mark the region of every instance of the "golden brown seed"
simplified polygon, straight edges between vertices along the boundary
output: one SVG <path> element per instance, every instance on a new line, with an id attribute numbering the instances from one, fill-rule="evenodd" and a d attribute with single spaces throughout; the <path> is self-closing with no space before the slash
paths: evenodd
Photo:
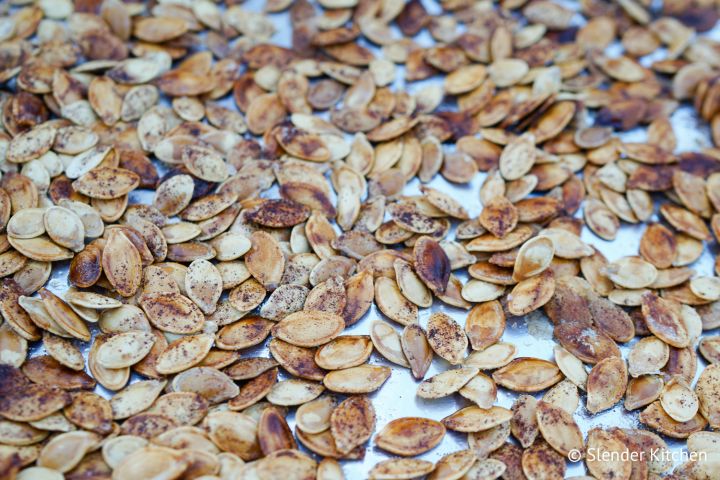
<path id="1" fill-rule="evenodd" d="M 605 461 L 601 461 L 596 458 L 588 458 L 586 461 L 589 472 L 593 474 L 596 478 L 607 478 L 616 475 L 620 475 L 624 477 L 629 478 L 631 474 L 632 464 L 631 460 L 622 458 L 616 454 L 610 457 Z M 618 452 L 627 451 L 628 446 L 619 438 L 610 432 L 602 430 L 599 428 L 594 428 L 588 432 L 588 452 L 591 449 L 599 449 L 610 452 Z"/>
<path id="2" fill-rule="evenodd" d="M 270 235 L 263 231 L 256 231 L 251 236 L 251 241 L 252 245 L 245 257 L 245 264 L 250 272 L 267 290 L 272 291 L 278 286 L 282 277 L 285 267 L 285 258 L 276 240 Z"/>
<path id="3" fill-rule="evenodd" d="M 499 302 L 494 300 L 487 302 L 481 303 L 473 307 L 466 318 L 465 331 L 469 340 L 473 350 L 483 350 L 487 347 L 495 343 L 501 338 L 505 328 L 505 315 Z"/>
<path id="4" fill-rule="evenodd" d="M 694 433 L 704 429 L 707 425 L 707 420 L 699 414 L 698 414 L 689 421 L 685 422 L 677 422 L 664 411 L 659 401 L 655 401 L 648 406 L 639 416 L 639 421 L 662 434 L 666 435 L 673 438 L 686 438 Z"/>
<path id="5" fill-rule="evenodd" d="M 157 358 L 156 369 L 160 374 L 178 373 L 199 364 L 208 354 L 213 344 L 213 338 L 209 335 L 192 335 L 177 340 L 169 345 L 161 355 Z"/>
<path id="6" fill-rule="evenodd" d="M 508 311 L 514 315 L 524 315 L 538 309 L 547 303 L 552 296 L 555 290 L 555 285 L 554 276 L 551 270 L 545 270 L 540 274 L 521 281 L 513 289 L 508 295 Z"/>
<path id="7" fill-rule="evenodd" d="M 253 316 L 239 321 L 223 327 L 217 334 L 216 341 L 218 347 L 222 349 L 237 350 L 248 348 L 262 342 L 269 335 L 270 331 L 275 324 L 271 321 L 258 317 Z"/>
<path id="8" fill-rule="evenodd" d="M 571 415 L 563 408 L 541 400 L 537 404 L 536 418 L 540 432 L 545 440 L 557 451 L 564 456 L 568 455 L 570 451 L 575 450 L 581 452 L 583 451 L 583 437 L 580 429 Z"/>
<path id="9" fill-rule="evenodd" d="M 409 363 L 414 377 L 418 379 L 422 379 L 429 368 L 433 357 L 433 353 L 423 329 L 418 324 L 412 324 L 405 327 L 402 333 L 401 340 L 401 345 L 403 352 Z"/>
<path id="10" fill-rule="evenodd" d="M 195 333 L 201 330 L 205 320 L 201 310 L 188 298 L 177 292 L 170 292 L 168 293 L 145 293 L 140 297 L 139 304 L 147 316 L 150 323 L 161 330 L 173 333 L 186 334 Z"/>
<path id="11" fill-rule="evenodd" d="M 427 334 L 428 342 L 437 355 L 454 365 L 462 363 L 468 346 L 468 340 L 461 326 L 447 315 L 442 313 L 435 313 L 429 318 L 427 329 Z"/>
<path id="12" fill-rule="evenodd" d="M 330 429 L 335 439 L 337 449 L 342 453 L 348 453 L 357 446 L 362 444 L 369 439 L 373 432 L 375 425 L 376 418 L 374 409 L 369 399 L 364 396 L 352 396 L 339 404 L 333 411 L 330 418 Z"/>
<path id="13" fill-rule="evenodd" d="M 449 429 L 462 432 L 475 432 L 484 431 L 505 423 L 509 422 L 512 417 L 512 412 L 502 407 L 493 406 L 489 409 L 485 409 L 475 406 L 471 406 L 462 409 L 443 419 L 442 423 Z"/>
<path id="14" fill-rule="evenodd" d="M 420 237 L 415 244 L 413 251 L 415 262 L 416 273 L 431 290 L 435 292 L 444 293 L 448 283 L 450 274 L 450 263 L 446 253 L 443 250 L 439 243 L 428 237 Z"/>
<path id="15" fill-rule="evenodd" d="M 379 462 L 373 467 L 369 473 L 369 478 L 376 480 L 407 478 L 414 478 L 423 476 L 433 471 L 434 467 L 433 463 L 425 460 L 406 458 L 391 458 Z"/>
<path id="16" fill-rule="evenodd" d="M 478 373 L 478 369 L 474 367 L 464 367 L 462 368 L 447 370 L 436 375 L 420 383 L 417 390 L 417 396 L 424 398 L 441 398 L 450 395 L 459 390 L 473 378 Z"/>
<path id="17" fill-rule="evenodd" d="M 404 296 L 397 283 L 391 278 L 383 277 L 376 278 L 374 286 L 375 293 L 374 299 L 378 307 L 382 313 L 392 320 L 403 325 L 409 325 L 417 322 L 418 312 L 417 305 L 413 303 Z"/>
<path id="18" fill-rule="evenodd" d="M 646 375 L 630 379 L 625 395 L 624 405 L 627 410 L 633 410 L 648 405 L 658 399 L 661 393 L 664 383 L 661 377 L 657 375 Z"/>
<path id="19" fill-rule="evenodd" d="M 522 280 L 540 273 L 546 269 L 550 264 L 554 255 L 554 246 L 551 240 L 546 237 L 536 237 L 529 240 L 523 244 L 518 252 L 513 269 L 513 279 L 518 280 Z"/>
<path id="20" fill-rule="evenodd" d="M 655 374 L 660 372 L 667 362 L 669 358 L 669 346 L 657 337 L 651 336 L 642 339 L 633 346 L 628 356 L 628 371 L 632 377 L 636 377 L 647 374 Z"/>
<path id="21" fill-rule="evenodd" d="M 104 368 L 113 369 L 117 369 L 131 366 L 138 362 L 149 353 L 155 340 L 155 336 L 148 332 L 130 331 L 131 332 L 120 333 L 112 336 L 98 349 L 96 358 L 98 363 Z"/>
<path id="22" fill-rule="evenodd" d="M 376 444 L 381 448 L 397 455 L 404 456 L 415 456 L 430 450 L 439 444 L 445 434 L 445 427 L 440 423 L 430 419 L 415 417 L 406 417 L 393 420 L 389 423 L 376 435 L 375 440 Z"/>
<path id="23" fill-rule="evenodd" d="M 649 292 L 642 295 L 641 302 L 642 314 L 648 327 L 659 339 L 672 346 L 679 348 L 685 347 L 690 343 L 690 338 L 687 327 L 680 314 L 679 306 L 666 299 L 658 297 L 654 294 Z"/>
<path id="24" fill-rule="evenodd" d="M 323 381 L 324 385 L 330 390 L 336 392 L 354 394 L 370 393 L 381 387 L 391 374 L 391 369 L 388 367 L 363 364 L 359 366 L 333 371 L 327 374 Z"/>
<path id="25" fill-rule="evenodd" d="M 102 259 L 103 271 L 110 282 L 117 291 L 122 295 L 128 297 L 133 295 L 139 286 L 142 278 L 142 267 L 140 255 L 134 245 L 123 232 L 118 229 L 112 230 L 103 250 Z"/>
<path id="26" fill-rule="evenodd" d="M 602 360 L 595 365 L 589 374 L 587 384 L 587 409 L 594 413 L 610 408 L 622 398 L 627 386 L 627 368 L 624 360 L 619 357 L 610 357 Z"/>
<path id="27" fill-rule="evenodd" d="M 505 387 L 515 391 L 526 392 L 533 392 L 542 390 L 549 387 L 561 380 L 562 375 L 556 365 L 548 361 L 535 358 L 525 357 L 521 357 L 513 360 L 508 364 L 493 373 L 493 380 L 497 383 Z"/>
<path id="28" fill-rule="evenodd" d="M 712 364 L 705 368 L 701 374 L 695 386 L 695 392 L 699 401 L 699 410 L 703 417 L 707 419 L 713 429 L 717 428 L 720 421 L 717 414 L 717 402 L 718 380 L 720 373 L 717 364 Z M 694 419 L 697 420 L 697 415 Z"/>
<path id="29" fill-rule="evenodd" d="M 409 364 L 401 347 L 401 339 L 400 335 L 390 324 L 380 321 L 375 321 L 371 326 L 370 335 L 375 349 L 384 357 L 388 360 L 398 365 L 409 368 Z"/>
<path id="30" fill-rule="evenodd" d="M 327 312 L 307 310 L 293 313 L 289 315 L 273 327 L 273 336 L 297 346 L 306 347 L 318 346 L 326 343 L 336 337 L 341 333 L 345 326 L 343 319 L 337 315 Z"/>

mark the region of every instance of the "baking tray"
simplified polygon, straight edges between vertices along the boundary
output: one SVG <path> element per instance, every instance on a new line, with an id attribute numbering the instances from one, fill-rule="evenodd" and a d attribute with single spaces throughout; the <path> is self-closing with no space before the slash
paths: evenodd
<path id="1" fill-rule="evenodd" d="M 375 351 L 370 358 L 370 363 L 392 367 L 392 375 L 378 391 L 370 395 L 377 414 L 376 434 L 387 422 L 400 417 L 417 416 L 439 420 L 472 403 L 459 395 L 433 400 L 427 400 L 416 397 L 415 392 L 419 381 L 414 379 L 409 370 L 388 362 Z M 549 359 L 553 357 L 552 325 L 542 312 L 534 312 L 524 317 L 509 317 L 502 340 L 517 345 L 517 355 Z M 708 125 L 699 120 L 691 106 L 683 104 L 672 116 L 671 121 L 678 140 L 677 152 L 697 150 L 712 146 Z M 611 261 L 623 256 L 637 254 L 640 238 L 645 226 L 623 223 L 616 239 L 611 242 L 600 239 L 587 228 L 583 229 L 582 239 L 595 247 Z M 581 395 L 580 406 L 574 416 L 584 435 L 593 427 L 639 427 L 638 411 L 626 412 L 621 402 L 611 409 L 596 415 L 590 415 L 585 409 L 585 395 Z M 481 172 L 467 185 L 452 184 L 438 174 L 428 185 L 453 196 L 464 205 L 472 217 L 478 216 L 482 209 L 479 197 L 479 189 L 486 176 Z M 340 461 L 347 479 L 367 478 L 367 473 L 376 463 L 393 456 L 375 446 L 371 437 L 364 459 L 354 461 Z M 443 441 L 435 449 L 416 457 L 435 462 L 446 454 L 468 447 L 467 434 L 449 431 Z M 288 11 L 269 15 L 277 30 L 271 43 L 291 48 L 291 29 Z M 420 310 L 419 316 L 420 324 L 425 328 L 430 314 L 443 311 L 464 326 L 467 311 L 446 305 L 436 300 L 432 307 Z M 370 324 L 376 319 L 384 319 L 401 331 L 400 327 L 389 320 L 373 305 L 363 319 L 343 332 L 348 335 L 369 335 Z M 56 263 L 46 288 L 61 296 L 68 288 L 68 262 Z M 714 275 L 714 258 L 719 248 L 714 242 L 707 245 L 699 260 L 693 266 L 700 275 Z M 393 89 L 403 89 L 412 93 L 427 85 L 442 82 L 439 77 L 405 84 L 403 66 L 398 66 Z M 496 405 L 510 408 L 518 395 L 499 387 Z M 426 378 L 451 368 L 450 364 L 435 356 Z M 644 141 L 646 137 L 644 128 L 621 133 L 620 138 L 627 141 Z M 152 191 L 135 191 L 130 196 L 130 203 L 151 203 Z M 567 477 L 586 474 L 583 462 L 568 463 Z M 243 357 L 256 356 L 270 356 L 266 345 L 242 351 Z M 686 442 L 665 438 L 671 451 L 679 458 Z M 247 0 L 241 8 L 262 13 L 264 0 Z M 425 47 L 433 45 L 433 40 L 425 29 L 413 40 Z M 408 185 L 404 193 L 410 195 L 419 194 L 420 182 L 415 178 Z M 422 0 L 430 13 L 439 15 L 442 11 L 436 1 Z M 656 59 L 664 58 L 660 50 L 640 61 L 646 66 Z M 45 354 L 40 341 L 31 348 L 31 356 Z M 637 339 L 619 347 L 625 359 L 629 349 Z M 362 45 L 373 50 L 378 57 L 382 56 L 378 48 L 361 39 Z M 716 26 L 708 35 L 720 41 L 720 28 Z M 225 106 L 236 109 L 231 96 L 220 101 Z M 468 277 L 466 269 L 453 272 L 464 282 Z M 557 1 L 568 8 L 577 8 L 577 1 Z M 277 187 L 263 193 L 262 197 L 277 197 Z M 294 432 L 295 426 L 293 408 L 287 419 Z M 113 394 L 99 386 L 96 391 L 107 398 Z M 609 54 L 621 51 L 618 44 L 609 47 Z M 582 24 L 582 17 L 578 14 L 574 20 L 578 26 Z M 700 356 L 698 374 L 706 364 Z M 291 377 L 282 371 L 279 378 L 283 379 Z M 160 172 L 166 171 L 166 167 L 158 162 Z M 445 144 L 446 151 L 452 151 L 454 146 Z M 131 383 L 141 378 L 133 373 Z M 98 329 L 92 324 L 93 336 Z M 656 212 L 651 220 L 659 220 Z M 81 346 L 87 351 L 89 343 Z"/>

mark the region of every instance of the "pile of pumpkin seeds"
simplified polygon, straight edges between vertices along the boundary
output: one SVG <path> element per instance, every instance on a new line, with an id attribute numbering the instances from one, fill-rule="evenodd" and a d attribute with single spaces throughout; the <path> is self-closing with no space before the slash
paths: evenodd
<path id="1" fill-rule="evenodd" d="M 570 462 L 584 462 L 589 479 L 718 479 L 720 462 L 720 335 L 709 331 L 720 327 L 720 277 L 698 274 L 692 266 L 720 237 L 720 43 L 709 38 L 720 8 L 713 0 L 580 0 L 572 11 L 565 2 L 550 0 L 318 0 L 266 0 L 261 13 L 235 1 L 10 0 L 0 4 L 0 315 L 0 478 L 12 480 L 99 479 L 343 479 L 343 464 L 362 459 L 370 446 L 392 454 L 366 473 L 372 479 L 561 480 Z M 463 398 L 465 407 L 444 418 L 401 417 L 378 426 L 372 396 L 392 374 L 413 376 L 419 399 Z M 508 321 L 535 312 L 547 314 L 556 343 L 551 360 L 517 356 L 517 346 L 502 339 Z M 718 148 L 679 152 L 670 117 L 683 103 L 692 106 Z M 586 227 L 602 241 L 612 241 L 627 224 L 643 225 L 639 249 L 611 262 L 580 236 Z M 620 405 L 639 420 L 638 428 L 595 427 L 584 436 L 576 420 Z M 469 216 L 466 199 L 427 185 L 436 177 L 461 186 L 483 177 L 479 191 L 464 190 L 484 205 L 478 218 Z M 416 457 L 440 445 L 448 430 L 467 434 L 467 447 L 431 462 Z M 686 440 L 691 459 L 676 466 L 667 455 L 666 437 Z M 289 12 L 292 48 L 278 46 L 275 15 Z M 69 268 L 68 289 L 46 288 L 54 269 Z M 517 393 L 511 410 L 497 405 L 499 389 Z M 619 132 L 644 129 L 643 142 L 622 142 Z M 369 336 L 343 333 L 356 322 L 366 322 Z M 453 317 L 430 308 L 440 303 L 464 314 Z M 253 356 L 254 347 L 267 343 L 270 357 Z M 152 195 L 151 205 L 137 201 L 142 190 Z M 407 195 L 406 186 L 419 184 L 421 195 Z M 388 362 L 369 362 L 374 351 Z M 441 373 L 427 375 L 434 360 Z M 374 302 L 381 315 L 367 313 Z"/>

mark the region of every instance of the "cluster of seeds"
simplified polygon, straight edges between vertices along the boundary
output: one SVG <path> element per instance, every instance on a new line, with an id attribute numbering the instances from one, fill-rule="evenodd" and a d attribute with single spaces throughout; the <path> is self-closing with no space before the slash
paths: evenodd
<path id="1" fill-rule="evenodd" d="M 720 360 L 720 336 L 702 333 L 720 327 L 720 279 L 692 269 L 709 244 L 720 237 L 720 149 L 676 153 L 678 142 L 669 119 L 682 102 L 690 102 L 720 147 L 720 44 L 701 34 L 715 26 L 719 8 L 714 0 L 666 0 L 659 9 L 651 0 L 578 1 L 579 14 L 552 0 L 443 0 L 431 6 L 421 0 L 267 0 L 260 14 L 234 1 L 11 0 L 0 5 L 0 226 L 0 478 L 10 480 L 343 479 L 342 462 L 363 459 L 368 442 L 393 455 L 367 472 L 372 479 L 562 480 L 569 461 L 584 460 L 589 474 L 597 480 L 718 479 L 720 464 Z M 417 397 L 430 401 L 459 394 L 467 406 L 442 419 L 403 417 L 378 426 L 371 397 L 393 373 L 418 379 Z M 552 360 L 517 356 L 516 345 L 503 341 L 506 319 L 543 311 L 548 316 L 556 343 Z M 623 224 L 644 224 L 638 254 L 609 261 L 581 236 L 584 225 L 605 242 L 615 239 Z M 639 410 L 640 428 L 594 428 L 584 435 L 575 418 L 582 400 L 590 416 L 624 403 L 627 412 Z M 452 184 L 469 184 L 481 171 L 484 179 L 478 193 L 483 211 L 473 219 L 461 199 L 427 185 L 439 175 Z M 431 462 L 416 457 L 440 445 L 448 430 L 467 433 L 468 447 Z M 686 439 L 689 452 L 705 455 L 674 466 L 663 436 Z M 275 14 L 289 11 L 293 48 L 273 44 Z M 55 266 L 69 265 L 68 289 L 45 289 Z M 647 126 L 646 142 L 624 142 L 614 133 Z M 497 405 L 499 387 L 518 394 L 511 409 Z M 366 322 L 370 335 L 342 334 L 356 322 Z M 460 315 L 423 311 L 441 302 Z M 270 357 L 253 356 L 253 347 L 267 343 Z M 139 203 L 141 191 L 152 191 L 152 204 Z M 409 93 L 402 85 L 433 79 Z M 374 302 L 383 319 L 366 318 Z M 433 361 L 445 368 L 428 378 Z M 370 363 L 374 351 L 388 361 Z"/>

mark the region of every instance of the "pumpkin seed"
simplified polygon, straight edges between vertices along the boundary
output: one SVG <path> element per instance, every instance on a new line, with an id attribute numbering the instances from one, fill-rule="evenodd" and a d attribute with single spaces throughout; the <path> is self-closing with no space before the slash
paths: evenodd
<path id="1" fill-rule="evenodd" d="M 638 289 L 646 287 L 652 284 L 657 279 L 657 269 L 651 264 L 637 257 L 624 257 L 607 265 L 604 272 L 613 282 L 622 287 L 633 289 Z"/>
<path id="2" fill-rule="evenodd" d="M 138 362 L 149 353 L 155 340 L 154 335 L 146 332 L 134 331 L 117 334 L 109 338 L 97 351 L 97 360 L 99 364 L 105 368 L 116 369 L 128 367 Z"/>
<path id="3" fill-rule="evenodd" d="M 113 474 L 120 479 L 130 479 L 140 474 L 151 475 L 159 475 L 163 474 L 172 475 L 181 475 L 184 470 L 188 467 L 188 461 L 169 449 L 164 449 L 143 447 L 124 457 L 115 469 Z"/>
<path id="4" fill-rule="evenodd" d="M 485 409 L 475 406 L 471 406 L 462 409 L 447 417 L 442 420 L 443 425 L 449 429 L 462 432 L 477 432 L 486 430 L 508 422 L 512 417 L 512 412 L 502 407 L 493 406 L 489 409 Z"/>
<path id="5" fill-rule="evenodd" d="M 264 454 L 269 455 L 276 451 L 296 448 L 296 444 L 291 432 L 281 412 L 277 409 L 272 407 L 264 409 L 260 417 L 258 428 L 258 435 L 260 446 Z"/>
<path id="6" fill-rule="evenodd" d="M 713 301 L 720 299 L 720 280 L 716 277 L 697 277 L 690 280 L 689 285 L 690 289 L 694 294 L 703 299 Z"/>
<path id="7" fill-rule="evenodd" d="M 627 368 L 624 360 L 618 357 L 610 357 L 602 360 L 593 367 L 588 376 L 587 385 L 587 408 L 590 412 L 595 413 L 610 408 L 614 405 L 622 398 L 627 386 Z"/>
<path id="8" fill-rule="evenodd" d="M 606 478 L 617 473 L 621 475 L 629 477 L 631 475 L 632 467 L 631 461 L 620 457 L 614 457 L 617 458 L 607 461 L 600 461 L 595 458 L 586 460 L 588 471 L 598 478 Z M 627 445 L 622 441 L 610 433 L 599 428 L 594 428 L 588 432 L 588 452 L 590 448 L 600 448 L 604 451 L 613 452 L 619 452 L 626 451 Z"/>
<path id="9" fill-rule="evenodd" d="M 536 156 L 535 151 L 535 136 L 529 132 L 518 137 L 512 141 L 504 148 L 500 158 L 500 172 L 505 180 L 517 180 L 529 172 L 534 164 Z"/>
<path id="10" fill-rule="evenodd" d="M 151 324 L 163 331 L 172 333 L 185 334 L 195 333 L 201 330 L 205 320 L 199 308 L 190 300 L 178 292 L 171 292 L 167 293 L 145 293 L 140 297 L 139 302 L 140 306 L 147 316 Z"/>
<path id="11" fill-rule="evenodd" d="M 555 228 L 547 228 L 539 232 L 539 236 L 549 237 L 552 242 L 555 250 L 555 255 L 560 258 L 573 259 L 585 257 L 592 255 L 595 251 L 590 246 L 581 241 L 579 237 L 566 230 Z"/>
<path id="12" fill-rule="evenodd" d="M 420 278 L 414 271 L 409 263 L 401 259 L 396 259 L 394 263 L 395 275 L 396 281 L 401 293 L 410 301 L 420 307 L 429 307 L 432 303 L 432 295 Z"/>
<path id="13" fill-rule="evenodd" d="M 578 426 L 570 414 L 562 408 L 542 400 L 537 403 L 536 417 L 539 430 L 545 440 L 558 452 L 564 456 L 568 455 L 570 451 L 576 450 L 582 453 L 583 449 L 583 437 Z"/>
<path id="14" fill-rule="evenodd" d="M 417 305 L 408 300 L 402 293 L 397 283 L 391 279 L 386 277 L 380 277 L 375 280 L 374 286 L 375 294 L 375 300 L 382 313 L 392 320 L 403 325 L 408 325 L 417 322 L 418 314 L 418 310 Z"/>
<path id="15" fill-rule="evenodd" d="M 22 133 L 13 139 L 9 144 L 7 150 L 7 160 L 14 163 L 24 163 L 41 156 L 49 150 L 53 145 L 57 132 L 55 128 L 45 125 L 41 125 Z"/>
<path id="16" fill-rule="evenodd" d="M 409 479 L 423 476 L 432 472 L 435 467 L 433 463 L 425 460 L 409 458 L 391 458 L 379 462 L 369 471 L 369 478 L 375 480 Z"/>
<path id="17" fill-rule="evenodd" d="M 217 302 L 222 294 L 222 278 L 219 272 L 214 265 L 206 260 L 199 259 L 192 262 L 189 266 L 185 278 L 185 289 L 189 298 L 199 306 L 203 313 L 210 314 L 215 311 Z"/>
<path id="18" fill-rule="evenodd" d="M 535 358 L 525 357 L 521 357 L 513 360 L 508 364 L 493 373 L 493 380 L 497 383 L 505 387 L 514 391 L 527 392 L 534 392 L 543 390 L 553 385 L 562 379 L 562 375 L 556 365 L 548 361 Z"/>
<path id="19" fill-rule="evenodd" d="M 43 345 L 48 354 L 63 365 L 74 370 L 83 370 L 85 366 L 84 359 L 81 352 L 71 343 L 67 340 L 49 333 L 45 332 L 43 336 Z"/>
<path id="20" fill-rule="evenodd" d="M 143 380 L 135 383 L 126 387 L 110 399 L 110 405 L 112 409 L 113 419 L 119 419 L 127 418 L 143 411 L 150 407 L 160 394 L 165 386 L 167 382 L 156 380 Z"/>
<path id="21" fill-rule="evenodd" d="M 540 274 L 521 281 L 515 286 L 508 296 L 508 309 L 511 314 L 516 315 L 524 315 L 539 308 L 549 301 L 553 294 L 555 289 L 554 277 L 551 270 L 546 270 Z"/>
<path id="22" fill-rule="evenodd" d="M 15 238 L 28 239 L 37 237 L 45 233 L 45 228 L 43 220 L 46 209 L 38 208 L 24 209 L 12 216 L 7 224 L 7 234 Z"/>
<path id="23" fill-rule="evenodd" d="M 182 174 L 171 177 L 158 185 L 153 201 L 153 206 L 157 208 L 160 212 L 167 216 L 175 215 L 186 208 L 190 203 L 194 190 L 194 183 L 191 176 Z"/>
<path id="24" fill-rule="evenodd" d="M 624 405 L 627 410 L 633 410 L 648 405 L 658 399 L 661 393 L 664 384 L 662 379 L 656 375 L 647 375 L 630 379 L 625 395 Z"/>
<path id="25" fill-rule="evenodd" d="M 337 449 L 342 453 L 348 453 L 357 446 L 361 445 L 370 438 L 374 429 L 376 420 L 374 408 L 368 398 L 363 396 L 352 396 L 339 404 L 332 412 L 330 419 L 330 429 L 336 443 Z"/>
<path id="26" fill-rule="evenodd" d="M 685 422 L 690 420 L 697 414 L 699 406 L 699 401 L 697 396 L 687 383 L 680 377 L 674 377 L 667 382 L 664 386 L 660 398 L 660 404 L 668 415 L 678 422 Z"/>
<path id="27" fill-rule="evenodd" d="M 498 342 L 480 351 L 472 352 L 465 360 L 464 365 L 476 367 L 482 370 L 486 370 L 500 368 L 508 364 L 516 354 L 517 348 L 512 344 L 504 342 Z"/>
<path id="28" fill-rule="evenodd" d="M 329 429 L 331 425 L 331 416 L 337 405 L 337 401 L 334 396 L 326 395 L 306 403 L 299 406 L 296 415 L 296 421 L 298 426 L 302 431 L 313 434 L 321 433 Z"/>
<path id="29" fill-rule="evenodd" d="M 7 322 L 0 326 L 0 363 L 13 366 L 19 368 L 25 360 L 27 355 L 27 343 L 26 339 L 16 333 Z"/>
<path id="30" fill-rule="evenodd" d="M 244 384 L 240 389 L 238 395 L 232 398 L 228 403 L 229 410 L 244 410 L 254 405 L 267 395 L 277 382 L 278 372 L 277 368 L 272 368 L 261 373 Z"/>
<path id="31" fill-rule="evenodd" d="M 712 428 L 717 428 L 718 422 L 718 418 L 715 409 L 717 402 L 714 396 L 717 392 L 718 384 L 718 369 L 716 364 L 711 364 L 706 367 L 700 375 L 695 387 L 695 392 L 699 401 L 699 410 L 702 415 L 710 424 Z M 699 417 L 695 416 L 692 421 L 697 421 Z"/>
<path id="32" fill-rule="evenodd" d="M 711 336 L 705 337 L 700 341 L 698 348 L 700 352 L 707 361 L 711 363 L 718 363 L 718 359 L 720 359 L 719 351 L 718 347 L 720 346 L 718 343 L 720 339 L 716 336 Z"/>
<path id="33" fill-rule="evenodd" d="M 400 336 L 394 328 L 385 322 L 375 321 L 371 326 L 371 330 L 370 334 L 373 344 L 378 351 L 388 360 L 399 365 L 409 368 L 410 366 L 401 347 L 401 340 Z"/>
<path id="34" fill-rule="evenodd" d="M 483 374 L 479 373 L 464 385 L 459 391 L 462 396 L 476 403 L 481 408 L 489 409 L 496 400 L 497 390 L 496 386 L 492 379 Z"/>
<path id="35" fill-rule="evenodd" d="M 445 427 L 440 423 L 429 419 L 417 417 L 405 417 L 391 421 L 376 435 L 375 440 L 377 446 L 399 456 L 415 456 L 430 450 L 439 444 L 445 434 Z"/>
<path id="36" fill-rule="evenodd" d="M 140 285 L 142 278 L 142 268 L 140 254 L 133 244 L 122 231 L 116 229 L 111 231 L 110 235 L 103 250 L 102 257 L 102 262 L 103 270 L 108 280 L 121 295 L 128 297 L 133 296 Z"/>
<path id="37" fill-rule="evenodd" d="M 465 368 L 453 369 L 442 372 L 420 383 L 417 390 L 417 396 L 424 398 L 442 398 L 458 391 L 474 377 L 478 374 L 478 369 L 473 367 L 463 367 Z"/>
<path id="38" fill-rule="evenodd" d="M 295 379 L 291 379 L 276 383 L 270 390 L 267 395 L 267 400 L 274 404 L 286 406 L 303 404 L 316 398 L 324 391 L 323 385 L 303 380 Z"/>
<path id="39" fill-rule="evenodd" d="M 102 449 L 102 456 L 106 463 L 112 468 L 117 468 L 126 457 L 146 446 L 149 443 L 144 439 L 145 438 L 127 435 L 126 435 L 113 438 L 104 443 Z"/>
<path id="40" fill-rule="evenodd" d="M 93 169 L 79 177 L 72 184 L 74 190 L 93 199 L 107 200 L 118 199 L 126 195 L 139 186 L 140 179 L 138 175 L 126 169 L 109 167 L 102 167 Z"/>
<path id="41" fill-rule="evenodd" d="M 428 237 L 421 237 L 416 241 L 413 251 L 416 272 L 423 282 L 434 292 L 444 293 L 448 283 L 450 274 L 450 263 L 448 257 L 438 242 Z"/>
<path id="42" fill-rule="evenodd" d="M 213 338 L 208 335 L 192 335 L 180 339 L 170 344 L 166 350 L 157 358 L 156 369 L 160 374 L 176 373 L 187 369 L 200 363 L 208 354 L 213 343 Z"/>
<path id="43" fill-rule="evenodd" d="M 551 240 L 546 237 L 536 237 L 529 240 L 522 245 L 517 255 L 513 271 L 513 279 L 518 280 L 522 280 L 539 274 L 545 270 L 550 264 L 553 258 L 554 252 L 554 246 Z"/>
<path id="44" fill-rule="evenodd" d="M 658 373 L 665 365 L 669 358 L 669 349 L 668 345 L 656 337 L 651 336 L 643 338 L 633 346 L 628 356 L 628 371 L 632 377 L 638 377 L 642 375 Z"/>
<path id="45" fill-rule="evenodd" d="M 641 301 L 642 314 L 648 327 L 652 333 L 665 343 L 674 347 L 681 348 L 686 346 L 690 343 L 690 339 L 687 328 L 680 315 L 680 310 L 671 302 L 649 292 L 642 295 Z"/>
<path id="46" fill-rule="evenodd" d="M 469 252 L 499 252 L 508 250 L 520 245 L 533 235 L 533 230 L 528 226 L 524 225 L 520 225 L 501 239 L 491 234 L 484 234 L 470 241 L 466 247 Z M 553 241 L 554 246 L 557 250 L 557 243 Z"/>
<path id="47" fill-rule="evenodd" d="M 428 322 L 428 332 L 427 336 L 429 344 L 435 353 L 452 364 L 455 365 L 462 363 L 468 346 L 468 341 L 467 337 L 460 326 L 450 317 L 442 313 L 434 313 L 430 318 Z"/>
<path id="48" fill-rule="evenodd" d="M 690 435 L 705 428 L 707 421 L 699 413 L 689 421 L 685 422 L 677 422 L 668 415 L 661 406 L 659 401 L 655 401 L 648 406 L 639 416 L 640 422 L 652 428 L 665 435 L 675 438 L 686 438 Z"/>
<path id="49" fill-rule="evenodd" d="M 51 292 L 43 287 L 38 292 L 42 301 L 44 309 L 54 322 L 53 323 L 58 325 L 60 329 L 76 338 L 86 341 L 90 341 L 90 333 L 86 325 L 72 309 L 63 301 Z"/>
<path id="50" fill-rule="evenodd" d="M 465 327 L 465 331 L 469 340 L 473 350 L 482 350 L 498 341 L 501 337 L 505 329 L 505 315 L 499 302 L 494 300 L 489 302 L 480 303 L 472 308 L 467 317 Z"/>
<path id="51" fill-rule="evenodd" d="M 22 239 L 14 238 L 9 236 L 8 240 L 11 246 L 28 258 L 40 262 L 49 262 L 66 260 L 72 258 L 72 253 L 71 251 L 52 242 L 48 237 L 42 236 L 29 239 Z"/>
<path id="52" fill-rule="evenodd" d="M 391 373 L 391 369 L 387 367 L 363 364 L 363 365 L 330 372 L 324 378 L 323 383 L 329 390 L 340 393 L 356 394 L 369 393 L 374 391 L 381 387 L 384 382 L 388 379 Z"/>
<path id="53" fill-rule="evenodd" d="M 519 395 L 512 408 L 513 416 L 509 423 L 510 429 L 513 435 L 525 449 L 533 444 L 539 433 L 537 414 L 537 402 L 533 396 L 523 394 Z"/>
<path id="54" fill-rule="evenodd" d="M 245 256 L 245 264 L 253 277 L 257 279 L 267 290 L 271 291 L 275 289 L 281 280 L 283 272 L 285 268 L 285 261 L 281 250 L 275 239 L 267 233 L 262 231 L 257 231 L 252 234 L 251 239 L 252 246 Z"/>
<path id="55" fill-rule="evenodd" d="M 300 311 L 289 315 L 273 327 L 273 336 L 298 346 L 305 347 L 309 347 L 321 345 L 328 342 L 339 335 L 344 328 L 345 324 L 341 316 L 329 313 L 318 311 Z"/>
<path id="56" fill-rule="evenodd" d="M 101 437 L 95 433 L 83 431 L 74 431 L 60 434 L 45 445 L 38 459 L 38 466 L 49 468 L 64 473 L 73 469 L 82 459 L 88 452 L 100 445 Z"/>

